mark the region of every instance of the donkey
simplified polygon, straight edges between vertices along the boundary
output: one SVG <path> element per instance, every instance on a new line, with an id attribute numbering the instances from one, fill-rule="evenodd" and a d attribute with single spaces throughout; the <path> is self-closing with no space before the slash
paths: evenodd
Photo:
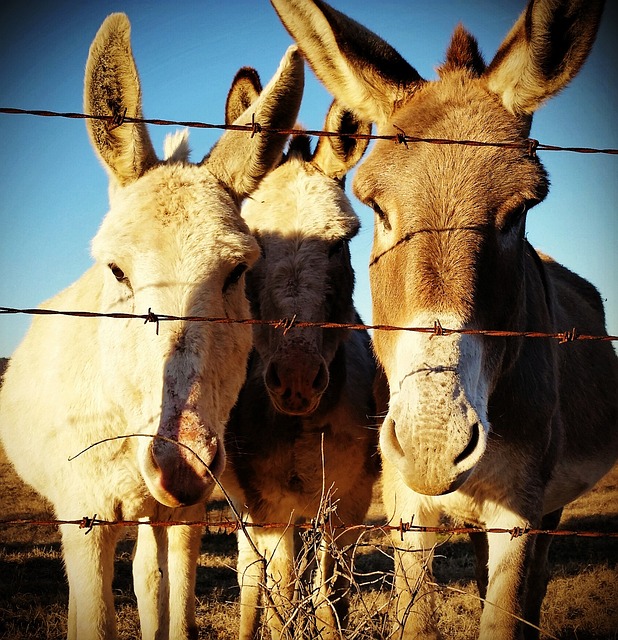
<path id="1" fill-rule="evenodd" d="M 150 328 L 130 320 L 38 317 L 8 365 L 0 400 L 0 437 L 19 475 L 50 501 L 59 520 L 78 520 L 86 515 L 105 520 L 131 519 L 160 520 L 199 519 L 205 502 L 225 464 L 223 429 L 245 378 L 245 365 L 251 346 L 251 328 L 174 320 Z M 79 280 L 44 304 L 42 308 L 132 314 L 150 309 L 180 316 L 249 317 L 249 306 L 244 291 L 244 271 L 257 260 L 259 249 L 240 213 L 240 203 L 280 158 L 287 136 L 265 133 L 255 137 L 227 131 L 203 161 L 195 166 L 178 159 L 187 140 L 177 140 L 177 151 L 166 161 L 158 161 L 144 123 L 109 126 L 104 120 L 86 121 L 91 141 L 110 177 L 110 209 L 91 245 L 95 263 Z M 143 638 L 196 638 L 194 586 L 201 530 L 184 526 L 167 528 L 140 526 L 133 567 Z M 60 526 L 69 588 L 68 638 L 84 640 L 117 637 L 112 582 L 117 527 L 95 525 L 86 537 L 75 525 Z M 85 112 L 100 117 L 123 112 L 135 119 L 142 115 L 140 85 L 130 43 L 130 24 L 125 14 L 113 14 L 104 21 L 91 46 L 85 74 Z M 303 62 L 295 47 L 290 47 L 271 82 L 238 125 L 255 119 L 269 127 L 290 128 L 296 119 L 303 88 Z"/>
<path id="2" fill-rule="evenodd" d="M 289 528 L 269 529 L 250 528 L 239 532 L 238 578 L 241 590 L 240 639 L 249 640 L 259 636 L 261 588 L 266 585 L 271 598 L 265 615 L 273 637 L 292 637 L 287 613 L 295 601 L 296 568 L 301 565 L 295 549 L 294 524 L 328 516 L 312 593 L 316 625 L 310 637 L 339 638 L 347 620 L 351 548 L 359 532 L 336 532 L 335 526 L 361 524 L 371 503 L 373 485 L 379 470 L 373 399 L 374 361 L 367 332 L 338 329 L 288 327 L 286 331 L 265 325 L 256 325 L 247 379 L 228 423 L 225 439 L 229 462 L 222 482 L 249 522 L 289 523 Z M 363 124 L 334 102 L 326 118 L 325 129 L 339 133 L 337 137 L 322 138 L 312 154 L 308 136 L 295 135 L 281 164 L 265 178 L 241 212 L 261 248 L 261 255 L 246 279 L 246 289 L 254 318 L 266 320 L 292 319 L 335 323 L 360 322 L 352 300 L 354 278 L 348 244 L 361 226 L 344 191 L 343 177 L 358 161 L 367 147 L 367 140 L 348 138 L 346 134 L 370 132 L 370 125 Z M 226 121 L 233 121 L 260 92 L 259 77 L 247 67 L 238 74 L 227 105 Z"/>
<path id="3" fill-rule="evenodd" d="M 592 487 L 613 465 L 618 455 L 617 404 L 618 363 L 609 342 L 579 342 L 559 347 L 555 341 L 484 336 L 461 332 L 482 329 L 555 332 L 576 327 L 582 333 L 605 334 L 605 318 L 600 296 L 592 285 L 548 257 L 537 254 L 525 238 L 526 213 L 548 194 L 548 178 L 539 160 L 526 146 L 534 110 L 568 83 L 583 64 L 593 44 L 602 13 L 601 0 L 535 0 L 528 5 L 488 66 L 484 62 L 475 39 L 461 26 L 457 27 L 436 81 L 425 81 L 390 45 L 364 27 L 319 0 L 271 0 L 279 16 L 326 87 L 359 117 L 376 123 L 380 134 L 513 144 L 506 147 L 377 142 L 355 175 L 354 192 L 375 211 L 374 242 L 369 266 L 374 323 L 411 327 L 436 327 L 435 338 L 411 331 L 375 332 L 374 349 L 385 373 L 391 397 L 380 433 L 385 508 L 389 517 L 431 527 L 443 512 L 460 522 L 505 529 L 556 528 L 564 505 Z M 548 577 L 546 560 L 549 537 L 520 536 L 514 539 L 498 534 L 476 541 L 481 595 L 486 601 L 480 623 L 480 636 L 485 639 L 535 637 Z M 432 609 L 431 558 L 435 537 L 418 531 L 397 539 L 395 555 L 397 601 L 394 637 L 438 637 Z"/>

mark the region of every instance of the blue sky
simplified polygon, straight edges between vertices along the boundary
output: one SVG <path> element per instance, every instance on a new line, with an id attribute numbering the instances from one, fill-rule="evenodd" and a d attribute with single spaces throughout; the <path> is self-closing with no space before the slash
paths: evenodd
<path id="1" fill-rule="evenodd" d="M 242 65 L 254 66 L 267 82 L 291 41 L 267 0 L 233 0 L 226 2 L 179 0 L 68 2 L 5 0 L 0 7 L 0 106 L 61 111 L 82 111 L 83 72 L 89 45 L 106 14 L 125 10 L 132 23 L 133 48 L 142 82 L 145 117 L 222 123 L 226 94 L 234 74 Z M 107 177 L 90 147 L 83 121 L 0 114 L 0 133 L 3 144 L 0 153 L 0 307 L 34 307 L 77 279 L 90 266 L 89 244 L 107 210 Z M 528 236 L 534 245 L 596 284 L 606 302 L 609 332 L 618 335 L 618 289 L 616 285 L 618 236 L 618 157 L 543 151 L 540 155 L 553 181 L 550 195 L 529 215 Z M 435 78 L 435 68 L 443 58 L 453 28 L 460 20 L 478 39 L 486 58 L 490 59 L 525 4 L 515 0 L 435 0 L 431 2 L 332 0 L 332 4 L 387 39 L 425 78 Z M 609 1 L 597 43 L 582 72 L 565 91 L 542 108 L 535 117 L 532 136 L 549 145 L 618 148 L 618 88 L 616 84 L 618 3 Z M 356 302 L 365 321 L 371 320 L 367 267 L 372 238 L 373 213 L 354 200 L 364 227 L 351 247 L 357 276 Z M 300 121 L 309 128 L 320 128 L 331 98 L 308 70 Z M 10 356 L 31 323 L 27 316 L 0 316 L 0 356 Z M 220 134 L 216 131 L 191 130 L 191 144 L 195 158 L 202 158 Z M 150 127 L 151 136 L 159 153 L 168 127 Z"/>

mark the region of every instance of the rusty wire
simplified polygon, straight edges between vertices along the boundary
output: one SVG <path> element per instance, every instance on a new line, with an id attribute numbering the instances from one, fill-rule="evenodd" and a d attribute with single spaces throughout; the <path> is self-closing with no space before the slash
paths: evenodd
<path id="1" fill-rule="evenodd" d="M 546 338 L 559 340 L 560 344 L 577 341 L 617 341 L 618 336 L 581 334 L 575 327 L 561 332 L 520 331 L 457 329 L 443 328 L 437 320 L 433 327 L 403 327 L 383 324 L 371 325 L 356 323 L 304 322 L 295 318 L 276 320 L 238 319 L 155 314 L 149 309 L 147 315 L 139 315 L 123 313 L 101 313 L 85 311 L 63 311 L 43 309 L 19 309 L 8 307 L 0 307 L 0 315 L 12 314 L 61 315 L 80 317 L 102 317 L 124 319 L 136 318 L 155 323 L 158 333 L 160 321 L 197 321 L 224 324 L 269 324 L 286 332 L 293 327 L 314 327 L 328 329 L 395 331 L 408 331 L 426 333 L 434 335 L 449 335 L 454 333 L 498 337 Z M 212 124 L 204 122 L 138 118 L 127 116 L 125 112 L 116 112 L 110 115 L 97 115 L 74 112 L 59 112 L 47 110 L 29 110 L 16 108 L 0 107 L 0 113 L 6 114 L 77 119 L 90 119 L 106 121 L 111 128 L 134 123 L 243 131 L 251 133 L 251 137 L 264 132 L 274 132 L 287 135 L 303 134 L 317 136 L 338 136 L 337 132 L 297 129 L 283 129 L 264 126 L 255 121 L 254 114 L 251 122 L 245 125 L 231 124 Z M 398 144 L 421 143 L 512 148 L 525 148 L 530 155 L 535 155 L 537 150 L 589 153 L 618 154 L 618 149 L 600 149 L 581 147 L 564 147 L 542 144 L 532 138 L 519 142 L 484 142 L 472 140 L 455 140 L 409 136 L 399 128 L 396 135 L 346 134 L 349 138 L 391 140 Z"/>
<path id="2" fill-rule="evenodd" d="M 112 129 L 122 125 L 140 123 L 161 126 L 178 126 L 194 128 L 243 131 L 250 133 L 252 138 L 257 134 L 269 132 L 290 135 L 302 134 L 319 137 L 340 136 L 338 132 L 315 130 L 274 128 L 262 125 L 252 117 L 252 121 L 246 125 L 230 124 L 215 124 L 198 121 L 186 121 L 162 119 L 134 118 L 119 112 L 108 115 L 96 115 L 77 112 L 60 112 L 48 110 L 26 109 L 7 107 L 0 107 L 0 113 L 10 115 L 25 115 L 74 119 L 86 119 L 106 121 Z M 438 138 L 426 138 L 408 135 L 399 128 L 397 134 L 385 135 L 355 133 L 345 134 L 348 138 L 371 140 L 389 140 L 407 147 L 408 143 L 423 143 L 445 145 L 460 145 L 482 147 L 496 147 L 516 149 L 526 149 L 530 156 L 535 156 L 537 151 L 561 151 L 588 154 L 603 154 L 618 155 L 618 149 L 610 148 L 568 147 L 544 144 L 534 139 L 527 139 L 523 141 L 498 141 L 492 142 L 472 140 L 458 140 Z"/>
<path id="3" fill-rule="evenodd" d="M 561 537 L 618 538 L 618 532 L 610 532 L 579 530 L 553 530 L 515 527 L 509 528 L 456 527 L 438 526 L 423 526 L 401 521 L 397 524 L 360 524 L 349 526 L 330 523 L 318 523 L 314 521 L 295 523 L 260 523 L 244 521 L 240 522 L 227 519 L 218 521 L 204 520 L 178 520 L 160 521 L 138 520 L 108 520 L 100 519 L 95 516 L 85 516 L 79 519 L 66 520 L 58 519 L 0 519 L 0 527 L 21 526 L 50 526 L 73 525 L 90 532 L 96 526 L 132 527 L 137 526 L 167 527 L 178 526 L 203 527 L 206 533 L 220 533 L 233 534 L 242 528 L 271 529 L 284 529 L 293 528 L 301 530 L 314 530 L 328 525 L 329 532 L 361 531 L 365 533 L 377 532 L 382 533 L 399 532 L 403 542 L 405 533 L 469 534 L 474 533 L 499 534 L 508 534 L 512 539 L 526 535 L 545 535 Z"/>
<path id="4" fill-rule="evenodd" d="M 270 320 L 249 318 L 241 319 L 223 317 L 181 316 L 154 313 L 150 308 L 146 314 L 136 314 L 117 312 L 109 313 L 85 311 L 77 311 L 36 308 L 17 308 L 0 306 L 0 315 L 18 314 L 39 315 L 54 315 L 87 318 L 138 319 L 145 323 L 153 323 L 157 325 L 157 334 L 160 321 L 205 322 L 220 324 L 269 325 L 286 333 L 293 328 L 309 328 L 386 331 L 403 331 L 425 333 L 431 336 L 446 336 L 454 334 L 471 335 L 480 335 L 490 337 L 509 338 L 513 337 L 524 338 L 551 339 L 558 340 L 560 344 L 582 341 L 594 341 L 599 342 L 618 341 L 618 335 L 596 335 L 580 333 L 576 327 L 559 332 L 523 331 L 476 329 L 452 329 L 443 327 L 437 319 L 432 327 L 408 327 L 380 324 L 346 323 L 303 321 L 295 317 Z"/>
<path id="5" fill-rule="evenodd" d="M 147 314 L 107 313 L 84 311 L 66 311 L 47 309 L 22 309 L 0 306 L 0 314 L 56 315 L 87 318 L 139 319 L 147 323 L 156 323 L 158 332 L 159 323 L 165 321 L 194 321 L 224 324 L 268 325 L 286 332 L 293 327 L 316 327 L 326 329 L 405 331 L 419 332 L 437 336 L 456 334 L 480 335 L 496 337 L 544 338 L 558 340 L 560 344 L 578 341 L 617 341 L 618 336 L 582 334 L 575 328 L 555 333 L 532 331 L 512 331 L 444 328 L 437 320 L 432 327 L 406 327 L 378 324 L 315 322 L 300 321 L 295 318 L 275 320 L 244 319 L 156 314 L 150 308 Z M 78 119 L 89 119 L 107 121 L 111 129 L 127 124 L 140 123 L 161 126 L 179 126 L 193 128 L 244 131 L 254 136 L 265 132 L 293 135 L 301 134 L 319 137 L 332 137 L 340 134 L 321 130 L 285 129 L 264 126 L 253 120 L 245 125 L 231 124 L 214 124 L 196 121 L 137 118 L 127 116 L 126 112 L 109 115 L 95 115 L 76 112 L 62 112 L 0 107 L 1 114 Z M 244 527 L 267 529 L 297 528 L 307 530 L 322 526 L 313 521 L 304 523 L 259 523 L 224 520 L 216 522 L 206 520 L 180 521 L 102 520 L 95 516 L 72 520 L 0 519 L 0 526 L 46 526 L 75 525 L 89 533 L 95 526 L 110 526 L 127 527 L 145 525 L 156 527 L 182 526 L 203 527 L 206 532 L 233 533 Z M 553 530 L 512 528 L 446 527 L 427 527 L 401 521 L 395 525 L 386 524 L 376 525 L 365 524 L 351 526 L 327 524 L 332 531 L 361 530 L 365 532 L 385 532 L 399 531 L 402 541 L 405 533 L 422 532 L 449 534 L 468 534 L 472 533 L 507 534 L 514 538 L 524 535 L 546 535 L 563 537 L 618 538 L 618 532 L 609 532 L 574 530 Z M 400 129 L 395 135 L 359 134 L 346 134 L 351 138 L 371 140 L 389 140 L 399 144 L 419 143 L 484 147 L 525 148 L 532 157 L 539 151 L 561 151 L 586 154 L 601 154 L 618 155 L 618 149 L 608 148 L 570 147 L 544 144 L 534 139 L 527 139 L 521 142 L 490 142 L 471 140 L 458 140 L 410 136 Z"/>

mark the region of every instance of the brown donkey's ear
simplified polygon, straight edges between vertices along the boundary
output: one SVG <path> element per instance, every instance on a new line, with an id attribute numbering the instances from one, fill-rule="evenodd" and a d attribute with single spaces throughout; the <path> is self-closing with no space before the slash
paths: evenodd
<path id="1" fill-rule="evenodd" d="M 325 136 L 320 138 L 312 161 L 329 177 L 340 179 L 360 161 L 369 143 L 368 139 L 349 137 L 349 134 L 371 134 L 371 124 L 359 120 L 353 113 L 334 101 L 331 106 L 325 120 L 324 130 L 340 133 L 338 136 Z"/>
<path id="2" fill-rule="evenodd" d="M 321 1 L 307 0 L 270 0 L 287 30 L 300 46 L 308 62 L 322 83 L 338 101 L 365 121 L 386 124 L 401 101 L 417 88 L 423 81 L 417 71 L 404 60 L 394 48 L 368 29 Z"/>
<path id="3" fill-rule="evenodd" d="M 515 115 L 531 115 L 544 101 L 557 93 L 578 73 L 589 53 L 596 37 L 604 4 L 603 0 L 577 0 L 567 3 L 550 0 L 537 0 L 530 3 L 505 39 L 484 75 L 487 79 L 489 89 L 500 96 L 505 107 Z"/>
<path id="4" fill-rule="evenodd" d="M 238 71 L 233 80 L 232 85 L 228 94 L 225 107 L 225 123 L 230 124 L 237 120 L 243 112 L 247 110 L 257 99 L 262 90 L 261 82 L 258 74 L 256 70 L 250 67 L 243 67 Z"/>

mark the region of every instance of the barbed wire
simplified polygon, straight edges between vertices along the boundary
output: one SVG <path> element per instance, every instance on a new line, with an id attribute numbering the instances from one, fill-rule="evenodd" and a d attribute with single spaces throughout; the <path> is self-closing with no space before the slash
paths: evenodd
<path id="1" fill-rule="evenodd" d="M 584 334 L 573 328 L 560 332 L 521 331 L 456 329 L 443 328 L 437 320 L 433 327 L 405 327 L 381 324 L 371 325 L 356 323 L 304 322 L 294 318 L 271 321 L 265 320 L 178 316 L 166 314 L 154 314 L 149 310 L 147 315 L 119 313 L 103 313 L 84 311 L 63 311 L 43 309 L 20 309 L 9 307 L 0 307 L 0 314 L 14 314 L 61 315 L 80 317 L 101 317 L 124 319 L 136 318 L 157 324 L 157 333 L 161 321 L 197 321 L 224 324 L 269 324 L 286 332 L 293 327 L 314 327 L 328 329 L 395 331 L 408 331 L 426 333 L 433 335 L 449 335 L 454 333 L 500 337 L 547 338 L 559 340 L 560 344 L 577 341 L 617 341 L 618 336 Z M 139 123 L 241 131 L 250 132 L 252 136 L 265 132 L 275 132 L 287 135 L 303 134 L 317 136 L 338 136 L 338 133 L 319 130 L 285 129 L 262 126 L 252 118 L 252 122 L 245 125 L 231 124 L 214 124 L 196 121 L 137 118 L 127 116 L 126 111 L 105 115 L 96 115 L 77 112 L 63 112 L 5 107 L 0 107 L 0 114 L 26 115 L 75 119 L 91 119 L 109 122 L 110 127 L 115 128 L 126 123 Z M 525 148 L 530 155 L 535 155 L 538 150 L 612 154 L 618 154 L 618 149 L 599 149 L 584 147 L 564 147 L 543 144 L 531 138 L 521 142 L 486 142 L 471 140 L 454 140 L 409 136 L 399 128 L 397 134 L 391 136 L 370 134 L 348 134 L 350 138 L 391 140 L 401 144 L 413 143 L 452 144 L 474 146 L 513 148 Z"/>
<path id="2" fill-rule="evenodd" d="M 148 124 L 158 126 L 178 126 L 192 128 L 242 131 L 251 133 L 251 136 L 267 132 L 288 135 L 302 134 L 318 137 L 327 137 L 340 136 L 340 133 L 330 131 L 294 128 L 288 129 L 265 126 L 254 120 L 246 125 L 232 124 L 217 124 L 201 122 L 152 118 L 138 118 L 127 116 L 126 112 L 107 115 L 96 115 L 77 112 L 60 112 L 49 110 L 0 107 L 0 113 L 8 115 L 28 115 L 40 117 L 99 120 L 108 122 L 112 129 L 127 124 Z M 399 128 L 396 134 L 388 135 L 354 133 L 346 134 L 348 138 L 371 140 L 389 140 L 402 145 L 421 143 L 447 145 L 458 145 L 482 147 L 493 147 L 517 149 L 525 148 L 530 155 L 536 155 L 536 151 L 559 151 L 586 154 L 599 154 L 618 155 L 618 148 L 569 147 L 545 144 L 530 138 L 520 142 L 498 141 L 493 142 L 473 140 L 461 140 L 438 138 L 427 138 L 408 135 Z"/>
<path id="3" fill-rule="evenodd" d="M 335 521 L 331 515 L 336 512 L 336 508 L 324 508 L 324 495 L 320 502 L 320 507 L 315 517 L 302 522 L 251 522 L 238 510 L 225 487 L 195 451 L 188 445 L 164 436 L 138 433 L 113 436 L 94 442 L 68 458 L 69 463 L 97 446 L 113 441 L 134 438 L 145 438 L 170 442 L 187 450 L 202 464 L 221 493 L 227 506 L 233 515 L 233 519 L 228 517 L 218 521 L 207 519 L 185 520 L 132 520 L 120 519 L 110 520 L 99 518 L 97 512 L 92 516 L 84 516 L 78 519 L 64 519 L 52 518 L 46 519 L 16 518 L 0 519 L 0 527 L 23 526 L 56 526 L 73 525 L 85 530 L 86 534 L 99 526 L 118 527 L 150 526 L 155 527 L 186 526 L 203 528 L 206 533 L 225 533 L 230 534 L 242 531 L 247 535 L 252 545 L 255 545 L 248 535 L 249 528 L 286 530 L 290 528 L 323 532 L 328 531 L 329 536 L 354 531 L 360 536 L 367 533 L 376 532 L 383 533 L 398 532 L 403 543 L 405 533 L 439 533 L 447 535 L 480 533 L 489 534 L 509 534 L 512 539 L 527 535 L 547 535 L 561 537 L 618 538 L 618 532 L 565 529 L 553 530 L 517 526 L 510 528 L 467 526 L 427 526 L 415 524 L 413 514 L 408 522 L 400 518 L 398 524 L 390 524 L 391 520 L 378 524 L 358 523 L 351 525 Z"/>
<path id="4" fill-rule="evenodd" d="M 313 521 L 294 523 L 287 522 L 277 523 L 260 523 L 245 521 L 222 520 L 218 521 L 206 520 L 173 520 L 159 521 L 137 520 L 112 520 L 98 519 L 96 513 L 93 517 L 85 516 L 79 519 L 31 519 L 21 518 L 0 520 L 0 527 L 19 526 L 49 526 L 72 525 L 77 526 L 81 529 L 86 529 L 86 533 L 99 526 L 116 527 L 130 527 L 141 526 L 164 527 L 183 526 L 204 528 L 207 533 L 221 533 L 232 534 L 244 528 L 269 529 L 285 529 L 312 530 L 328 527 L 329 532 L 342 533 L 352 531 L 360 531 L 364 533 L 376 532 L 381 533 L 399 532 L 403 542 L 405 533 L 469 534 L 474 533 L 497 534 L 508 534 L 512 539 L 526 535 L 546 535 L 558 537 L 618 538 L 618 532 L 609 532 L 571 529 L 555 530 L 516 527 L 510 528 L 457 527 L 439 526 L 424 526 L 400 520 L 399 524 L 374 524 L 336 525 L 329 522 L 319 523 Z"/>
<path id="5" fill-rule="evenodd" d="M 618 341 L 618 335 L 597 335 L 581 333 L 576 327 L 558 332 L 494 330 L 484 329 L 454 329 L 443 327 L 437 319 L 432 327 L 409 327 L 381 324 L 347 323 L 307 321 L 298 320 L 296 316 L 275 320 L 249 318 L 241 319 L 224 317 L 182 316 L 155 313 L 149 308 L 147 314 L 137 314 L 118 312 L 106 313 L 102 312 L 62 310 L 39 308 L 17 308 L 0 306 L 0 315 L 20 314 L 33 315 L 53 315 L 88 318 L 135 319 L 142 320 L 144 324 L 153 323 L 157 325 L 157 334 L 159 323 L 168 321 L 203 322 L 218 324 L 269 325 L 286 333 L 293 328 L 309 328 L 386 331 L 403 331 L 425 333 L 431 336 L 445 336 L 456 334 L 506 338 L 516 337 L 521 338 L 553 339 L 562 344 L 580 341 L 594 341 L 599 342 Z"/>
<path id="6" fill-rule="evenodd" d="M 561 344 L 578 341 L 617 341 L 618 336 L 582 334 L 575 328 L 560 332 L 520 331 L 445 328 L 436 320 L 433 327 L 408 327 L 380 324 L 318 322 L 301 321 L 295 317 L 276 320 L 246 319 L 158 314 L 149 309 L 147 314 L 115 313 L 28 308 L 0 307 L 0 314 L 55 315 L 86 318 L 138 319 L 146 323 L 156 323 L 158 333 L 160 321 L 189 321 L 222 324 L 268 325 L 286 332 L 293 328 L 309 328 L 388 331 L 407 331 L 425 333 L 435 336 L 462 334 L 497 337 L 541 338 L 558 340 Z M 215 124 L 202 122 L 162 119 L 134 118 L 122 113 L 103 115 L 0 107 L 1 114 L 74 119 L 89 119 L 107 121 L 112 129 L 127 124 L 143 123 L 158 126 L 178 126 L 192 128 L 228 130 L 247 132 L 252 136 L 266 132 L 293 135 L 301 134 L 319 137 L 339 136 L 337 132 L 295 128 L 287 129 L 264 126 L 254 120 L 246 125 L 232 124 Z M 46 526 L 75 525 L 89 532 L 96 526 L 109 526 L 128 527 L 144 525 L 159 527 L 181 526 L 202 527 L 208 532 L 233 533 L 244 527 L 267 529 L 283 529 L 291 527 L 308 530 L 321 526 L 312 521 L 304 523 L 260 523 L 226 520 L 215 522 L 209 520 L 173 521 L 102 520 L 95 515 L 75 520 L 0 519 L 0 526 Z M 361 530 L 365 532 L 385 532 L 399 531 L 402 541 L 406 532 L 426 532 L 448 534 L 468 534 L 472 533 L 507 534 L 514 538 L 523 535 L 547 535 L 565 537 L 618 537 L 618 532 L 571 530 L 513 529 L 468 527 L 427 527 L 400 520 L 399 524 L 361 525 L 348 526 L 328 524 L 331 531 Z M 399 144 L 420 143 L 484 147 L 525 148 L 531 156 L 538 151 L 559 151 L 589 154 L 603 154 L 618 155 L 618 149 L 608 148 L 570 147 L 544 144 L 534 139 L 527 139 L 521 142 L 491 142 L 472 140 L 459 140 L 410 136 L 400 129 L 395 135 L 349 134 L 350 138 L 373 140 L 389 140 Z"/>

